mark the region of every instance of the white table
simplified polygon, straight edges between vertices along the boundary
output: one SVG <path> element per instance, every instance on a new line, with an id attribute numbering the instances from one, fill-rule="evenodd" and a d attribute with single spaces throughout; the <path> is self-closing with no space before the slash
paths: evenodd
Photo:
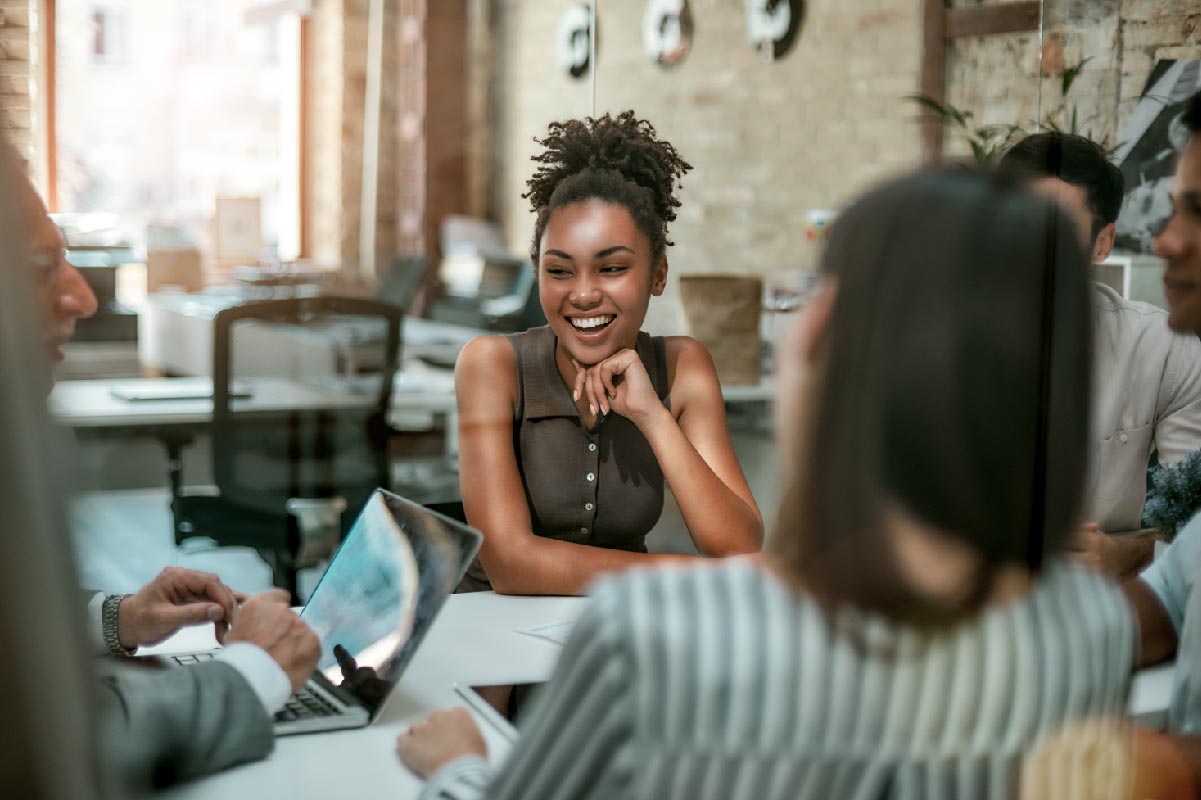
<path id="1" fill-rule="evenodd" d="M 279 738 L 270 758 L 164 792 L 164 797 L 179 798 L 376 798 L 395 800 L 416 796 L 421 785 L 396 759 L 393 745 L 398 734 L 436 709 L 464 704 L 454 686 L 543 682 L 549 677 L 562 648 L 551 642 L 516 632 L 517 628 L 576 619 L 587 602 L 585 598 L 539 598 L 498 596 L 490 592 L 451 596 L 376 721 L 365 729 Z M 185 652 L 214 646 L 209 628 L 187 630 L 157 648 L 154 652 Z M 494 761 L 506 756 L 509 746 L 488 722 L 477 717 Z"/>
<path id="2" fill-rule="evenodd" d="M 1141 670 L 1135 674 L 1132 684 L 1129 709 L 1132 716 L 1139 724 L 1158 730 L 1166 728 L 1168 707 L 1170 703 L 1174 678 L 1175 665 L 1170 663 Z"/>
<path id="3" fill-rule="evenodd" d="M 65 425 L 77 429 L 127 428 L 173 426 L 208 426 L 212 416 L 212 398 L 207 396 L 192 399 L 126 400 L 115 395 L 114 391 L 136 392 L 148 388 L 177 387 L 182 391 L 211 391 L 211 379 L 203 378 L 134 378 L 103 380 L 64 381 L 55 385 L 49 400 L 52 414 Z M 399 418 L 412 414 L 455 415 L 456 409 L 452 372 L 408 363 L 394 382 L 390 417 Z M 323 388 L 279 378 L 256 378 L 237 381 L 250 387 L 252 396 L 237 408 L 268 411 L 298 408 L 344 408 L 364 405 L 364 398 L 329 388 Z"/>

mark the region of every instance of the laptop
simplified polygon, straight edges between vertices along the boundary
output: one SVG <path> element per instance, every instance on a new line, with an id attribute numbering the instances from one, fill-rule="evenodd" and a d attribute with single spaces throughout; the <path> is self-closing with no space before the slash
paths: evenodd
<path id="1" fill-rule="evenodd" d="M 320 637 L 322 653 L 315 674 L 274 718 L 276 736 L 363 727 L 375 719 L 447 598 L 459 582 L 482 543 L 482 535 L 470 527 L 380 488 L 369 498 L 300 615 Z M 160 658 L 175 667 L 213 658 L 217 650 Z"/>

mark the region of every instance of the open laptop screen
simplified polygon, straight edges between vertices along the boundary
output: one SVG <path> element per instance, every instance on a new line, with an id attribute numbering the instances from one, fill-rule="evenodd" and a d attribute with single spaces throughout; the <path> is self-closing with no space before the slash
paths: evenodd
<path id="1" fill-rule="evenodd" d="M 368 500 L 300 615 L 319 635 L 323 649 L 317 669 L 333 684 L 354 693 L 374 717 L 402 673 L 448 595 L 453 591 L 479 547 L 482 536 L 471 528 L 383 490 L 376 490 Z"/>

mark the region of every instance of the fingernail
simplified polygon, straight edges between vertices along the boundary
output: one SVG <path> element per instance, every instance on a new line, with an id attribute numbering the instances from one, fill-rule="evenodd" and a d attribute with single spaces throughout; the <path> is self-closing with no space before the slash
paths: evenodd
<path id="1" fill-rule="evenodd" d="M 596 412 L 596 408 L 594 404 L 590 404 L 589 407 L 590 413 L 595 414 Z"/>
<path id="2" fill-rule="evenodd" d="M 219 607 L 211 607 L 208 612 L 208 620 L 215 622 L 224 618 L 224 611 Z"/>
<path id="3" fill-rule="evenodd" d="M 578 401 L 580 392 L 577 390 L 573 392 L 573 401 Z"/>

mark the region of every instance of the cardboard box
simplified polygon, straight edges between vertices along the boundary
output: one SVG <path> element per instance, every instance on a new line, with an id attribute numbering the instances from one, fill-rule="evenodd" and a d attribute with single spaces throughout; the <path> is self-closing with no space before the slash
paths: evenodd
<path id="1" fill-rule="evenodd" d="M 173 248 L 171 249 L 150 249 L 147 253 L 146 280 L 146 293 L 153 293 L 167 286 L 179 287 L 189 292 L 201 290 L 205 284 L 200 250 L 193 248 Z"/>

